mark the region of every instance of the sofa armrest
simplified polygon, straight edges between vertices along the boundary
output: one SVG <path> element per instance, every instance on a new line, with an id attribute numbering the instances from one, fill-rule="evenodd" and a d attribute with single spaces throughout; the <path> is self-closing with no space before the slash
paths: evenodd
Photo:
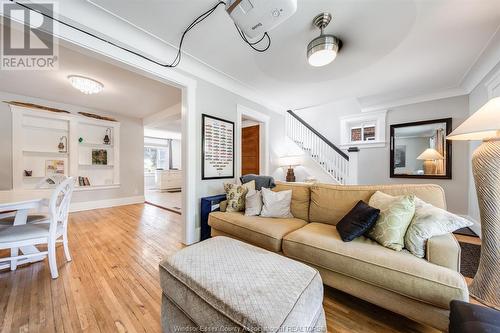
<path id="1" fill-rule="evenodd" d="M 447 234 L 433 237 L 427 241 L 426 252 L 426 259 L 430 262 L 437 265 L 449 268 L 455 271 L 460 272 L 460 258 L 461 250 L 460 246 L 455 238 L 451 232 Z"/>

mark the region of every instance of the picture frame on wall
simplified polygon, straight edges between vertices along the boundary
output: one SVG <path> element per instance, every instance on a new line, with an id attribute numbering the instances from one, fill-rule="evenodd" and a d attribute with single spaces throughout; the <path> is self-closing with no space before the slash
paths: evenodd
<path id="1" fill-rule="evenodd" d="M 65 173 L 65 161 L 63 160 L 46 160 L 45 163 L 45 175 L 48 176 L 56 175 L 56 174 L 60 175 L 64 175 Z"/>
<path id="2" fill-rule="evenodd" d="M 235 170 L 234 145 L 235 147 L 235 127 L 234 122 L 226 120 L 205 114 L 202 114 L 202 180 L 215 179 L 227 179 L 234 178 Z"/>

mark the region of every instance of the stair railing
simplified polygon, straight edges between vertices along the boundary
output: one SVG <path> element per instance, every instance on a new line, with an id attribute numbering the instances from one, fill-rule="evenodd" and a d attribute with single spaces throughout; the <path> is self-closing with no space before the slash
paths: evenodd
<path id="1" fill-rule="evenodd" d="M 349 156 L 306 122 L 295 113 L 289 110 L 286 115 L 285 120 L 286 132 L 287 136 L 318 164 L 327 174 L 331 176 L 333 180 L 340 184 L 344 184 L 351 183 L 350 178 L 350 165 Z"/>

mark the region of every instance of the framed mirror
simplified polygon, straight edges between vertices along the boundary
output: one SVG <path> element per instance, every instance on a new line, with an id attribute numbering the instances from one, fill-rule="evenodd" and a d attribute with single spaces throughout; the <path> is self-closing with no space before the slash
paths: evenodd
<path id="1" fill-rule="evenodd" d="M 390 178 L 397 178 L 447 179 L 451 179 L 452 161 L 452 156 L 451 141 L 446 140 L 446 136 L 452 131 L 452 118 L 439 119 L 392 125 L 390 127 Z"/>

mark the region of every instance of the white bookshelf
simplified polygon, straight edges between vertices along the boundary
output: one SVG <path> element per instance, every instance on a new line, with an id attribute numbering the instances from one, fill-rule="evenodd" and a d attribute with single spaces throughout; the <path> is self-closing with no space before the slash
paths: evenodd
<path id="1" fill-rule="evenodd" d="M 40 180 L 46 176 L 46 163 L 51 160 L 64 161 L 64 175 L 76 177 L 77 182 L 76 191 L 88 191 L 119 188 L 120 184 L 119 160 L 120 124 L 116 122 L 94 119 L 75 114 L 56 113 L 32 108 L 11 105 L 13 136 L 12 144 L 13 160 L 13 189 L 33 189 Z M 107 160 L 102 159 L 99 165 L 92 157 L 93 151 L 104 151 L 100 156 L 107 156 Z M 58 145 L 62 136 L 67 136 L 67 142 L 63 141 L 66 146 L 66 152 L 59 152 Z M 77 177 L 88 177 L 91 186 L 79 186 Z M 111 144 L 104 144 L 104 138 L 108 132 Z M 32 170 L 32 176 L 26 176 L 24 170 Z"/>

